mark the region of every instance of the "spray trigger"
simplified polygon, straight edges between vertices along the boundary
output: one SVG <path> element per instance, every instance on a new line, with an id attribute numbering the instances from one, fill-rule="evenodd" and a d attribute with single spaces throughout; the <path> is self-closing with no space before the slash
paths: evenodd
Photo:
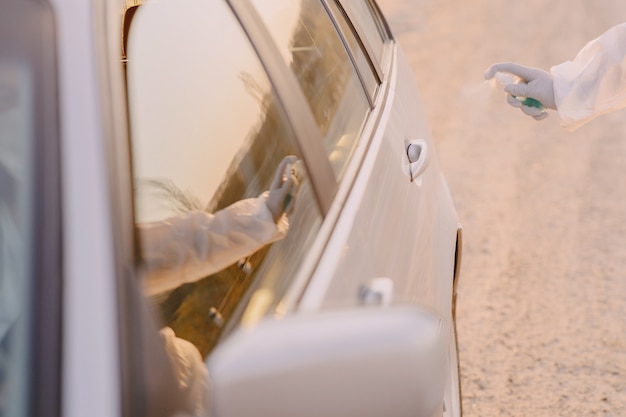
<path id="1" fill-rule="evenodd" d="M 495 77 L 498 82 L 504 86 L 512 84 L 518 84 L 524 80 L 519 77 L 513 75 L 513 74 L 502 72 L 496 72 Z M 544 105 L 539 101 L 535 99 L 527 97 L 511 95 L 513 97 L 525 106 L 535 108 L 545 112 L 546 110 Z"/>

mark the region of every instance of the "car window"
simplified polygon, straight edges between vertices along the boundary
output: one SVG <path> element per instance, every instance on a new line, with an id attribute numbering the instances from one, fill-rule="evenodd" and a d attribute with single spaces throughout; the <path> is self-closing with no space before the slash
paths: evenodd
<path id="1" fill-rule="evenodd" d="M 380 14 L 377 9 L 370 0 L 354 0 L 343 2 L 343 6 L 355 25 L 368 51 L 370 51 L 370 55 L 378 67 L 383 68 L 384 50 L 385 43 L 389 38 Z"/>
<path id="2" fill-rule="evenodd" d="M 60 326 L 58 319 L 61 245 L 59 232 L 60 222 L 59 211 L 58 134 L 56 112 L 56 69 L 54 61 L 54 34 L 52 30 L 53 16 L 44 1 L 32 4 L 28 2 L 4 1 L 0 3 L 0 416 L 13 417 L 35 415 L 59 415 L 58 395 Z M 37 396 L 37 402 L 32 397 L 34 392 L 43 394 Z M 49 363 L 43 366 L 42 357 Z"/>
<path id="3" fill-rule="evenodd" d="M 336 28 L 320 0 L 252 0 L 253 4 L 267 26 L 285 61 L 294 73 L 307 100 L 324 139 L 324 146 L 336 176 L 341 179 L 356 145 L 362 126 L 370 108 L 370 104 L 357 72 Z"/>
<path id="4" fill-rule="evenodd" d="M 380 83 L 380 79 L 369 58 L 360 39 L 356 36 L 354 27 L 352 23 L 347 17 L 343 8 L 338 2 L 332 0 L 327 2 L 330 9 L 335 20 L 338 24 L 345 39 L 365 88 L 372 101 L 374 100 Z"/>
<path id="5" fill-rule="evenodd" d="M 32 254 L 29 250 L 31 243 L 29 239 L 31 226 L 32 196 L 33 181 L 32 176 L 33 165 L 31 148 L 33 139 L 30 126 L 33 116 L 33 104 L 31 96 L 32 82 L 27 67 L 18 63 L 12 63 L 0 58 L 0 270 L 0 415 L 26 415 L 29 332 L 29 326 L 27 313 L 30 307 L 28 294 L 30 275 L 29 266 L 32 261 Z"/>
<path id="6" fill-rule="evenodd" d="M 205 355 L 210 351 L 225 328 L 239 323 L 250 324 L 277 306 L 290 281 L 296 274 L 321 224 L 322 220 L 296 141 L 259 60 L 244 33 L 225 2 L 209 2 L 202 0 L 161 0 L 142 4 L 135 14 L 129 32 L 127 50 L 127 76 L 135 190 L 135 205 L 141 264 L 145 291 L 159 307 L 164 324 L 173 328 L 177 336 L 191 341 Z M 289 212 L 276 222 L 268 208 L 273 206 Z M 277 182 L 282 185 L 282 195 L 271 185 Z"/>

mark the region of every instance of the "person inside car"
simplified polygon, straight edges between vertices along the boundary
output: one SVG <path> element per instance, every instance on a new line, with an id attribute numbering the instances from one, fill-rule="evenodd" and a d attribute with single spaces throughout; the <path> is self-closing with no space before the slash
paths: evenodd
<path id="1" fill-rule="evenodd" d="M 241 200 L 214 213 L 199 210 L 187 212 L 167 220 L 136 225 L 141 241 L 141 255 L 144 268 L 144 291 L 148 294 L 160 293 L 189 282 L 195 281 L 219 271 L 250 255 L 266 245 L 281 239 L 286 235 L 289 225 L 287 216 L 293 208 L 299 185 L 293 166 L 297 161 L 296 156 L 287 156 L 279 164 L 269 190 L 259 197 Z M 185 411 L 195 416 L 208 415 L 210 393 L 207 368 L 197 347 L 187 340 L 177 337 L 173 329 L 167 326 L 159 329 L 179 390 L 179 399 L 183 404 Z"/>
<path id="2" fill-rule="evenodd" d="M 298 161 L 296 156 L 291 155 L 284 158 L 278 166 L 269 189 L 259 197 L 240 200 L 215 213 L 211 213 L 201 210 L 190 211 L 162 221 L 138 224 L 137 228 L 140 235 L 141 255 L 144 268 L 144 290 L 149 295 L 157 294 L 215 273 L 251 254 L 268 244 L 281 239 L 286 235 L 289 226 L 287 214 L 291 212 L 299 184 L 292 166 Z"/>

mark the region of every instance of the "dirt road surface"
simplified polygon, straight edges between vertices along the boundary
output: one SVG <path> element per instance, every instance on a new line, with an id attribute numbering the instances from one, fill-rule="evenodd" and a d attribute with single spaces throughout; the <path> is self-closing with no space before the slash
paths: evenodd
<path id="1" fill-rule="evenodd" d="M 625 0 L 507 0 L 378 0 L 397 37 L 409 57 L 428 110 L 440 160 L 449 183 L 464 229 L 464 254 L 459 292 L 458 321 L 465 417 L 525 416 L 532 417 L 579 416 L 626 417 L 626 110 L 605 116 L 571 133 L 562 128 L 556 114 L 539 123 L 506 104 L 504 94 L 481 81 L 484 70 L 492 63 L 509 60 L 545 68 L 574 57 L 583 44 L 626 19 Z"/>

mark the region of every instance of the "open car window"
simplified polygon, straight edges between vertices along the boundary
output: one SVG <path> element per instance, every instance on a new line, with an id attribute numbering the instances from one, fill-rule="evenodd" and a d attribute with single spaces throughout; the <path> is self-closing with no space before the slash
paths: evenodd
<path id="1" fill-rule="evenodd" d="M 136 225 L 145 291 L 159 307 L 163 324 L 171 327 L 179 337 L 189 340 L 205 355 L 210 352 L 225 328 L 237 325 L 250 325 L 264 315 L 277 309 L 283 294 L 299 269 L 321 225 L 322 218 L 292 131 L 255 52 L 226 3 L 197 0 L 149 0 L 138 8 L 129 28 L 126 61 L 135 192 Z M 281 183 L 293 175 L 297 180 L 298 187 L 292 187 L 282 196 L 279 205 L 290 214 L 274 219 L 268 209 L 273 194 L 266 194 L 277 180 Z M 166 59 L 162 51 L 171 51 L 177 59 Z"/>

